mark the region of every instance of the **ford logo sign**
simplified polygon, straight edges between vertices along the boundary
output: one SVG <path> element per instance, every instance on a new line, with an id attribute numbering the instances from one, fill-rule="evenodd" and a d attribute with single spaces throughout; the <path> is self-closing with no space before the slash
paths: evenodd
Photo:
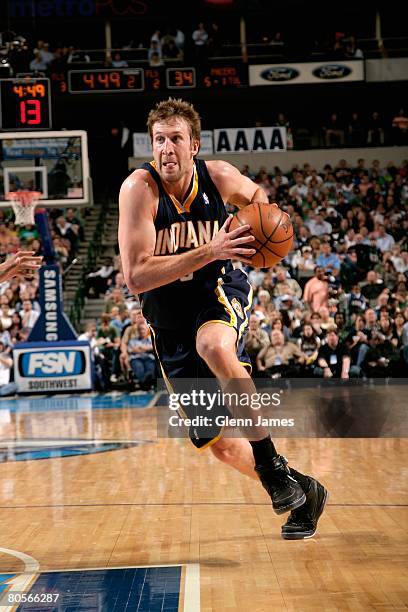
<path id="1" fill-rule="evenodd" d="M 291 67 L 281 66 L 274 66 L 261 71 L 261 78 L 273 82 L 283 82 L 287 81 L 292 80 L 299 76 L 299 71 Z"/>
<path id="2" fill-rule="evenodd" d="M 313 70 L 313 75 L 318 78 L 326 80 L 333 80 L 343 78 L 352 73 L 352 69 L 345 65 L 339 64 L 327 64 L 320 66 Z"/>

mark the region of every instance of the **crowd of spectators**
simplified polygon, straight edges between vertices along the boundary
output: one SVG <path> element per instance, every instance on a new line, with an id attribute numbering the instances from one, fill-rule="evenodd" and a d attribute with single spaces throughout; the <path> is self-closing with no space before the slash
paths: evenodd
<path id="1" fill-rule="evenodd" d="M 208 57 L 233 57 L 240 61 L 262 56 L 264 60 L 277 61 L 314 61 L 318 58 L 325 61 L 342 61 L 364 59 L 364 57 L 388 57 L 389 51 L 405 54 L 406 48 L 402 37 L 383 39 L 377 38 L 374 29 L 366 29 L 364 24 L 356 25 L 355 31 L 343 31 L 326 28 L 318 30 L 306 26 L 301 36 L 289 30 L 275 29 L 268 19 L 249 24 L 245 44 L 240 43 L 240 19 L 226 20 L 221 18 L 221 24 L 207 14 L 205 22 L 201 16 L 196 16 L 187 24 L 158 22 L 155 30 L 149 30 L 154 24 L 137 24 L 135 28 L 129 31 L 131 40 L 126 40 L 121 30 L 114 38 L 114 50 L 103 55 L 95 53 L 95 44 L 81 45 L 83 49 L 94 47 L 93 51 L 82 51 L 75 47 L 72 39 L 63 44 L 54 40 L 50 43 L 39 39 L 36 44 L 28 44 L 25 38 L 12 32 L 0 33 L 0 54 L 5 56 L 12 69 L 14 77 L 18 72 L 37 71 L 46 72 L 51 70 L 58 73 L 72 63 L 98 62 L 111 67 L 125 68 L 135 60 L 148 62 L 152 66 L 161 66 L 165 62 L 186 60 L 197 65 L 207 61 Z M 359 30 L 362 37 L 359 42 L 355 35 Z"/>
<path id="2" fill-rule="evenodd" d="M 254 304 L 245 341 L 256 378 L 290 376 L 384 378 L 408 375 L 408 161 L 398 167 L 391 163 L 382 169 L 377 159 L 367 166 L 362 158 L 353 169 L 343 158 L 335 168 L 327 165 L 319 172 L 307 163 L 286 174 L 277 167 L 270 173 L 265 167 L 254 173 L 247 165 L 241 170 L 265 189 L 271 202 L 275 202 L 290 215 L 295 231 L 294 248 L 280 265 L 268 270 L 246 268 L 254 291 Z M 128 292 L 121 269 L 120 258 L 107 259 L 99 269 L 89 275 L 86 281 L 86 293 L 89 298 L 104 297 L 104 308 L 99 325 L 91 323 L 86 333 L 90 336 L 100 359 L 104 387 L 124 381 L 142 388 L 151 388 L 155 375 L 151 343 L 138 300 Z"/>
<path id="3" fill-rule="evenodd" d="M 402 108 L 391 117 L 385 117 L 377 109 L 364 115 L 360 113 L 356 110 L 351 112 L 349 116 L 342 116 L 335 112 L 331 113 L 322 127 L 323 135 L 323 144 L 328 147 L 361 147 L 370 146 L 377 147 L 385 145 L 408 145 L 408 117 L 404 109 Z"/>
<path id="4" fill-rule="evenodd" d="M 386 377 L 408 376 L 408 160 L 398 167 L 391 163 L 382 169 L 377 159 L 367 167 L 363 159 L 352 169 L 343 158 L 335 168 L 327 164 L 320 173 L 306 163 L 302 168 L 295 166 L 287 176 L 276 167 L 271 174 L 263 167 L 256 175 L 246 166 L 241 170 L 265 188 L 271 202 L 275 202 L 290 215 L 295 231 L 294 248 L 281 265 L 269 270 L 248 270 L 255 297 L 246 342 L 256 376 L 263 376 Z"/>
<path id="5" fill-rule="evenodd" d="M 245 342 L 256 377 L 357 377 L 369 379 L 408 376 L 408 160 L 397 166 L 391 162 L 383 169 L 377 159 L 368 164 L 361 158 L 353 168 L 342 158 L 334 168 L 328 164 L 319 171 L 306 163 L 285 174 L 276 166 L 271 173 L 264 167 L 253 173 L 247 165 L 241 171 L 263 187 L 271 202 L 275 202 L 291 216 L 295 237 L 293 249 L 280 265 L 265 270 L 246 267 L 254 292 L 254 301 Z M 125 284 L 119 255 L 105 260 L 100 268 L 88 274 L 84 291 L 89 299 L 104 298 L 99 322 L 91 321 L 79 338 L 90 340 L 95 360 L 95 388 L 104 390 L 124 384 L 132 388 L 151 389 L 157 375 L 151 338 L 137 298 L 131 294 Z M 39 314 L 37 296 L 38 282 L 14 279 L 0 286 L 0 377 L 8 365 L 13 343 L 26 339 Z M 64 256 L 61 262 L 63 269 L 73 256 L 82 222 L 72 208 L 63 216 L 56 213 L 53 218 L 54 247 Z M 38 253 L 41 247 L 34 227 L 18 228 L 0 211 L 0 258 L 22 247 L 30 247 Z"/>
<path id="6" fill-rule="evenodd" d="M 7 386 L 12 378 L 12 349 L 16 343 L 26 341 L 40 314 L 40 306 L 38 300 L 39 279 L 37 274 L 30 278 L 14 278 L 0 284 L 0 392 L 7 390 Z M 64 210 L 54 209 L 50 211 L 51 234 L 57 262 L 63 274 L 76 255 L 80 242 L 84 236 L 84 222 L 80 214 L 77 210 L 71 208 Z M 16 226 L 11 209 L 0 209 L 0 262 L 20 250 L 31 250 L 37 255 L 42 255 L 42 247 L 39 234 L 35 225 Z"/>
<path id="7" fill-rule="evenodd" d="M 89 298 L 96 298 L 103 296 L 104 304 L 99 323 L 90 322 L 80 339 L 90 339 L 97 368 L 96 374 L 97 378 L 95 382 L 100 389 L 105 390 L 111 385 L 126 384 L 145 390 L 152 388 L 156 377 L 156 369 L 151 338 L 147 323 L 142 314 L 140 304 L 136 296 L 131 295 L 124 281 L 121 265 L 120 256 L 113 258 L 107 257 L 101 267 L 87 276 L 85 287 L 85 295 Z"/>
<path id="8" fill-rule="evenodd" d="M 158 67 L 175 62 L 180 63 L 186 54 L 189 62 L 199 65 L 211 57 L 220 53 L 222 44 L 219 25 L 214 22 L 207 25 L 200 21 L 187 35 L 177 27 L 168 27 L 162 31 L 158 29 L 151 34 L 150 38 L 140 42 L 132 41 L 104 54 L 79 49 L 72 45 L 57 43 L 51 44 L 47 41 L 39 39 L 33 47 L 24 39 L 20 37 L 17 44 L 10 43 L 10 48 L 7 55 L 7 63 L 10 67 L 11 72 L 9 76 L 30 72 L 47 76 L 53 73 L 58 74 L 74 68 L 73 64 L 100 64 L 106 68 L 125 68 L 133 64 L 134 60 L 138 62 L 143 61 L 152 67 Z"/>

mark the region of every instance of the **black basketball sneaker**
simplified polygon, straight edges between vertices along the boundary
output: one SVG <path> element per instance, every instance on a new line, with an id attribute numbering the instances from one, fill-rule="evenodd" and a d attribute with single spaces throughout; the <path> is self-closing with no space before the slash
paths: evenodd
<path id="1" fill-rule="evenodd" d="M 258 465 L 254 467 L 259 477 L 263 486 L 270 496 L 272 501 L 273 510 L 279 515 L 289 511 L 293 511 L 306 502 L 306 496 L 303 490 L 296 480 L 292 477 L 285 461 L 282 456 L 276 456 L 268 466 Z"/>
<path id="2" fill-rule="evenodd" d="M 281 534 L 283 539 L 292 540 L 304 539 L 313 537 L 317 528 L 317 523 L 324 509 L 327 500 L 328 494 L 327 490 L 316 480 L 307 476 L 310 480 L 309 488 L 306 492 L 306 501 L 302 506 L 297 508 L 292 511 L 287 521 L 281 528 Z"/>

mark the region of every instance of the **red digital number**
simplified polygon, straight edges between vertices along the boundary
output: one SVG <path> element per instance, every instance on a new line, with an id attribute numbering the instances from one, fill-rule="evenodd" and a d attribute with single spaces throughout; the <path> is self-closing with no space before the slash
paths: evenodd
<path id="1" fill-rule="evenodd" d="M 183 71 L 183 78 L 190 86 L 194 85 L 193 77 L 193 73 L 190 71 Z"/>
<path id="2" fill-rule="evenodd" d="M 109 73 L 98 73 L 97 78 L 98 82 L 103 85 L 105 89 L 109 89 Z"/>
<path id="3" fill-rule="evenodd" d="M 95 83 L 94 74 L 90 73 L 89 76 L 86 73 L 82 75 L 83 82 L 91 89 L 94 89 L 95 87 Z"/>
<path id="4" fill-rule="evenodd" d="M 41 124 L 41 104 L 39 100 L 29 100 L 25 101 L 20 101 L 20 120 L 21 124 L 25 125 L 37 125 Z"/>

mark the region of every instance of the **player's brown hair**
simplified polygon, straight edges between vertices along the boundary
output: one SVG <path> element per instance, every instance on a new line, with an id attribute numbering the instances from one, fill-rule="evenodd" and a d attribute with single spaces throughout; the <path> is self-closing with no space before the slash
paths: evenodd
<path id="1" fill-rule="evenodd" d="M 175 117 L 184 119 L 189 126 L 191 139 L 200 140 L 201 128 L 201 121 L 198 113 L 190 103 L 181 99 L 170 98 L 160 102 L 148 113 L 147 126 L 151 140 L 152 140 L 153 126 L 157 121 L 165 121 Z"/>

